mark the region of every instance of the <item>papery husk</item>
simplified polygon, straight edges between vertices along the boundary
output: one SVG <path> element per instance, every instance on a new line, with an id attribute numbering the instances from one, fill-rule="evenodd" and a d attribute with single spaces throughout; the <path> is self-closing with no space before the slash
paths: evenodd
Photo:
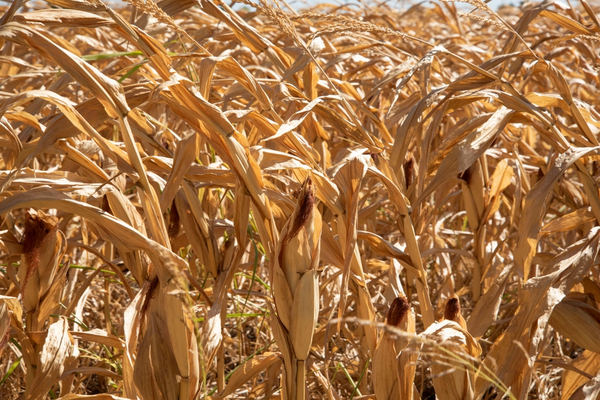
<path id="1" fill-rule="evenodd" d="M 0 356 L 1 356 L 10 338 L 10 334 L 11 318 L 9 314 L 9 310 L 7 304 L 0 304 Z"/>
<path id="2" fill-rule="evenodd" d="M 431 342 L 425 344 L 426 352 L 431 362 L 430 368 L 436 395 L 440 400 L 470 400 L 474 398 L 473 360 L 481 355 L 481 347 L 475 338 L 467 331 L 465 322 L 460 313 L 460 304 L 458 296 L 454 296 L 447 301 L 443 320 L 433 324 L 421 335 Z"/>
<path id="3" fill-rule="evenodd" d="M 59 297 L 62 290 L 61 277 L 58 273 L 60 261 L 66 251 L 66 240 L 64 235 L 58 228 L 58 219 L 41 211 L 31 210 L 26 220 L 23 241 L 23 254 L 19 271 L 19 276 L 24 307 L 27 314 L 27 330 L 32 331 L 40 330 L 44 322 L 53 309 L 58 306 Z"/>
<path id="4" fill-rule="evenodd" d="M 66 318 L 62 317 L 50 326 L 42 348 L 38 355 L 35 377 L 30 381 L 28 381 L 24 397 L 29 400 L 40 400 L 46 398 L 48 392 L 52 387 L 56 381 L 63 373 L 66 360 L 70 357 L 74 350 L 74 340 L 68 330 L 68 323 Z"/>
<path id="5" fill-rule="evenodd" d="M 275 337 L 278 342 L 286 341 L 280 345 L 290 346 L 292 359 L 285 363 L 286 379 L 286 387 L 285 394 L 288 399 L 301 400 L 305 398 L 305 363 L 310 351 L 319 313 L 319 273 L 316 269 L 319 263 L 320 255 L 321 217 L 320 212 L 316 209 L 312 181 L 308 176 L 299 192 L 295 208 L 289 220 L 282 230 L 277 250 L 277 257 L 273 264 L 272 277 L 275 305 L 277 309 L 276 323 L 284 327 Z"/>
<path id="6" fill-rule="evenodd" d="M 400 399 L 398 372 L 397 353 L 394 339 L 390 335 L 384 334 L 381 338 L 374 352 L 372 362 L 372 367 L 373 385 L 375 396 L 377 400 Z"/>
<path id="7" fill-rule="evenodd" d="M 386 326 L 381 334 L 376 348 L 373 355 L 372 365 L 373 387 L 377 400 L 386 399 L 412 399 L 415 366 L 410 363 L 415 361 L 419 354 L 410 346 L 411 340 L 410 336 L 415 334 L 415 318 L 408 302 L 403 296 L 394 300 L 387 314 Z"/>
<path id="8" fill-rule="evenodd" d="M 316 327 L 319 309 L 319 297 L 318 272 L 314 270 L 309 270 L 302 275 L 296 288 L 292 310 L 290 336 L 291 341 L 297 360 L 305 360 L 308 356 L 312 342 L 313 333 Z"/>

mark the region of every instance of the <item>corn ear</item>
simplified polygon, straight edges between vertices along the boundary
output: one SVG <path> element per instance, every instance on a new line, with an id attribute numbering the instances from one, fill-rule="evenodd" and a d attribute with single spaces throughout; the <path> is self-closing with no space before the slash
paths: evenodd
<path id="1" fill-rule="evenodd" d="M 451 320 L 458 323 L 464 330 L 468 330 L 467 328 L 467 324 L 464 318 L 461 313 L 461 308 L 459 299 L 457 295 L 454 295 L 447 301 L 444 312 L 444 320 Z"/>
<path id="2" fill-rule="evenodd" d="M 482 158 L 479 158 L 468 170 L 469 174 L 468 185 L 470 190 L 472 194 L 473 200 L 475 204 L 478 216 L 480 217 L 483 215 L 485 207 L 485 181 L 481 163 Z M 485 155 L 482 157 L 485 158 Z"/>
<path id="3" fill-rule="evenodd" d="M 54 290 L 50 290 L 52 285 L 57 281 L 57 273 L 60 261 L 65 253 L 66 249 L 66 240 L 63 233 L 58 228 L 58 220 L 54 217 L 43 212 L 31 210 L 26 220 L 23 241 L 23 247 L 22 266 L 19 271 L 19 277 L 24 307 L 27 314 L 27 330 L 32 331 L 40 330 L 43 323 L 54 308 L 58 305 L 59 297 L 62 286 L 58 285 Z"/>
<path id="4" fill-rule="evenodd" d="M 480 161 L 478 160 L 464 172 L 461 182 L 462 193 L 468 220 L 468 223 L 475 235 L 474 242 L 476 260 L 477 260 L 473 268 L 473 299 L 477 301 L 481 295 L 481 280 L 484 257 L 484 253 L 485 221 L 482 221 L 484 210 L 484 179 Z"/>
<path id="5" fill-rule="evenodd" d="M 293 297 L 286 279 L 281 268 L 274 268 L 272 281 L 275 292 L 275 302 L 277 309 L 279 319 L 286 329 L 291 330 L 291 315 L 293 304 Z"/>
<path id="6" fill-rule="evenodd" d="M 481 355 L 481 348 L 476 340 L 459 322 L 460 308 L 457 297 L 453 297 L 447 302 L 444 314 L 445 319 L 430 326 L 422 335 L 429 341 L 426 346 L 431 363 L 430 369 L 432 374 L 432 380 L 437 396 L 440 400 L 469 400 L 474 398 L 473 381 L 473 359 Z"/>
<path id="7" fill-rule="evenodd" d="M 300 279 L 296 288 L 292 310 L 290 337 L 297 360 L 304 360 L 307 358 L 312 342 L 313 333 L 316 326 L 319 310 L 319 297 L 318 274 L 316 270 L 308 270 Z"/>
<path id="8" fill-rule="evenodd" d="M 9 314 L 8 306 L 3 303 L 0 306 L 0 356 L 1 356 L 10 338 L 10 334 L 11 318 Z"/>
<path id="9" fill-rule="evenodd" d="M 47 335 L 42 348 L 37 357 L 37 366 L 34 378 L 27 382 L 24 398 L 34 400 L 46 398 L 48 392 L 63 373 L 66 360 L 70 357 L 74 350 L 74 340 L 68 330 L 68 323 L 66 318 L 62 317 L 57 321 L 49 326 Z"/>
<path id="10" fill-rule="evenodd" d="M 382 333 L 373 355 L 373 368 L 372 366 L 374 392 L 377 400 L 398 399 L 406 399 L 410 400 L 413 392 L 414 367 L 409 364 L 419 353 L 403 351 L 412 340 L 408 337 L 395 334 L 393 329 L 397 329 L 411 334 L 415 334 L 415 320 L 407 299 L 403 297 L 397 297 L 392 303 L 386 317 L 386 329 Z"/>
<path id="11" fill-rule="evenodd" d="M 419 393 L 415 386 L 415 373 L 420 350 L 420 346 L 417 342 L 413 340 L 402 350 L 397 358 L 398 379 L 399 385 L 399 398 L 409 400 L 416 399 L 420 399 Z"/>
<path id="12" fill-rule="evenodd" d="M 374 352 L 372 364 L 373 384 L 375 396 L 377 400 L 399 399 L 399 386 L 397 370 L 398 366 L 396 355 L 396 351 L 395 344 L 393 339 L 385 334 L 380 340 L 377 347 Z"/>
<path id="13" fill-rule="evenodd" d="M 468 223 L 472 230 L 476 231 L 479 226 L 479 216 L 477 211 L 477 207 L 475 202 L 473 194 L 467 182 L 461 180 L 461 184 L 462 194 L 463 198 L 467 215 Z"/>
<path id="14" fill-rule="evenodd" d="M 277 310 L 277 319 L 274 323 L 283 328 L 275 336 L 279 346 L 289 349 L 291 360 L 285 362 L 286 382 L 284 397 L 295 400 L 304 400 L 306 391 L 305 378 L 305 361 L 309 354 L 319 313 L 319 285 L 317 268 L 320 259 L 321 216 L 315 205 L 315 197 L 311 178 L 307 177 L 298 194 L 295 208 L 287 223 L 282 230 L 272 271 L 272 277 L 275 303 Z"/>

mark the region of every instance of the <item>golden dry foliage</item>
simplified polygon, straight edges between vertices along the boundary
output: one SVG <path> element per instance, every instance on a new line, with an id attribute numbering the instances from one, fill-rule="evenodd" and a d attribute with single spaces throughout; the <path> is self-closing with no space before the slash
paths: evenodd
<path id="1" fill-rule="evenodd" d="M 379 2 L 316 6 L 302 14 L 278 2 L 245 0 L 234 6 L 215 0 L 129 0 L 126 8 L 116 10 L 98 0 L 14 1 L 3 10 L 0 32 L 0 399 L 97 399 L 184 400 L 207 399 L 449 399 L 596 399 L 600 392 L 600 196 L 600 107 L 599 10 L 586 2 L 546 2 L 492 11 L 482 0 L 418 4 L 401 11 Z"/>

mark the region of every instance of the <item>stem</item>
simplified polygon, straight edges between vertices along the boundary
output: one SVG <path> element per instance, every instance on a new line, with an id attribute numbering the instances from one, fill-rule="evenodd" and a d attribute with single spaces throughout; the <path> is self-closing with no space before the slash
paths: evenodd
<path id="1" fill-rule="evenodd" d="M 305 360 L 297 360 L 296 383 L 296 400 L 305 400 L 306 385 L 306 381 Z"/>
<path id="2" fill-rule="evenodd" d="M 217 364 L 217 387 L 219 394 L 223 391 L 225 387 L 225 376 L 224 345 L 222 341 L 218 349 Z"/>
<path id="3" fill-rule="evenodd" d="M 370 361 L 372 361 L 371 360 L 370 356 L 367 360 L 367 361 L 364 366 L 358 381 L 356 383 L 353 391 L 351 396 L 349 400 L 353 400 L 353 399 L 357 393 L 358 394 L 360 395 L 359 389 L 358 388 L 364 376 Z"/>

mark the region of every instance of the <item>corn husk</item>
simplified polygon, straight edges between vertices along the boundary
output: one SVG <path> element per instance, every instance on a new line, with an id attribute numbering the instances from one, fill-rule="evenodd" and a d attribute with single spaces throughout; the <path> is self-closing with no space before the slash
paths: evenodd
<path id="1" fill-rule="evenodd" d="M 6 304 L 0 304 L 0 356 L 1 356 L 10 338 L 10 332 L 11 320 L 8 307 Z"/>
<path id="2" fill-rule="evenodd" d="M 24 308 L 27 314 L 27 329 L 31 331 L 39 330 L 48 316 L 58 305 L 64 274 L 59 274 L 59 264 L 66 250 L 66 240 L 64 235 L 58 228 L 58 219 L 41 211 L 31 210 L 25 224 L 25 230 L 23 240 L 23 248 L 22 265 L 19 272 Z"/>
<path id="3" fill-rule="evenodd" d="M 319 274 L 316 269 L 319 263 L 320 255 L 321 217 L 316 207 L 312 181 L 309 176 L 301 187 L 293 213 L 282 230 L 272 274 L 274 297 L 278 321 L 283 329 L 275 336 L 281 346 L 289 346 L 291 351 L 289 363 L 285 365 L 287 387 L 285 391 L 287 398 L 301 400 L 305 398 L 305 361 L 311 349 L 313 336 L 319 313 Z"/>
<path id="4" fill-rule="evenodd" d="M 25 394 L 25 398 L 33 400 L 44 399 L 56 380 L 61 376 L 64 370 L 65 363 L 75 350 L 73 346 L 74 342 L 73 338 L 68 330 L 68 324 L 66 318 L 61 318 L 49 327 L 47 336 L 45 340 L 42 348 L 38 355 L 36 371 L 32 381 L 28 382 L 27 388 Z"/>
<path id="5" fill-rule="evenodd" d="M 387 314 L 385 328 L 381 334 L 376 348 L 373 355 L 373 385 L 376 399 L 412 399 L 416 357 L 418 353 L 407 347 L 411 341 L 410 336 L 415 334 L 415 317 L 405 296 L 394 299 Z"/>
<path id="6" fill-rule="evenodd" d="M 421 334 L 427 341 L 424 350 L 431 363 L 430 368 L 433 383 L 437 397 L 441 400 L 467 400 L 474 399 L 474 373 L 473 362 L 481 353 L 481 348 L 478 342 L 467 330 L 464 321 L 460 315 L 460 306 L 457 297 L 453 297 L 447 302 L 443 320 L 433 324 Z"/>

